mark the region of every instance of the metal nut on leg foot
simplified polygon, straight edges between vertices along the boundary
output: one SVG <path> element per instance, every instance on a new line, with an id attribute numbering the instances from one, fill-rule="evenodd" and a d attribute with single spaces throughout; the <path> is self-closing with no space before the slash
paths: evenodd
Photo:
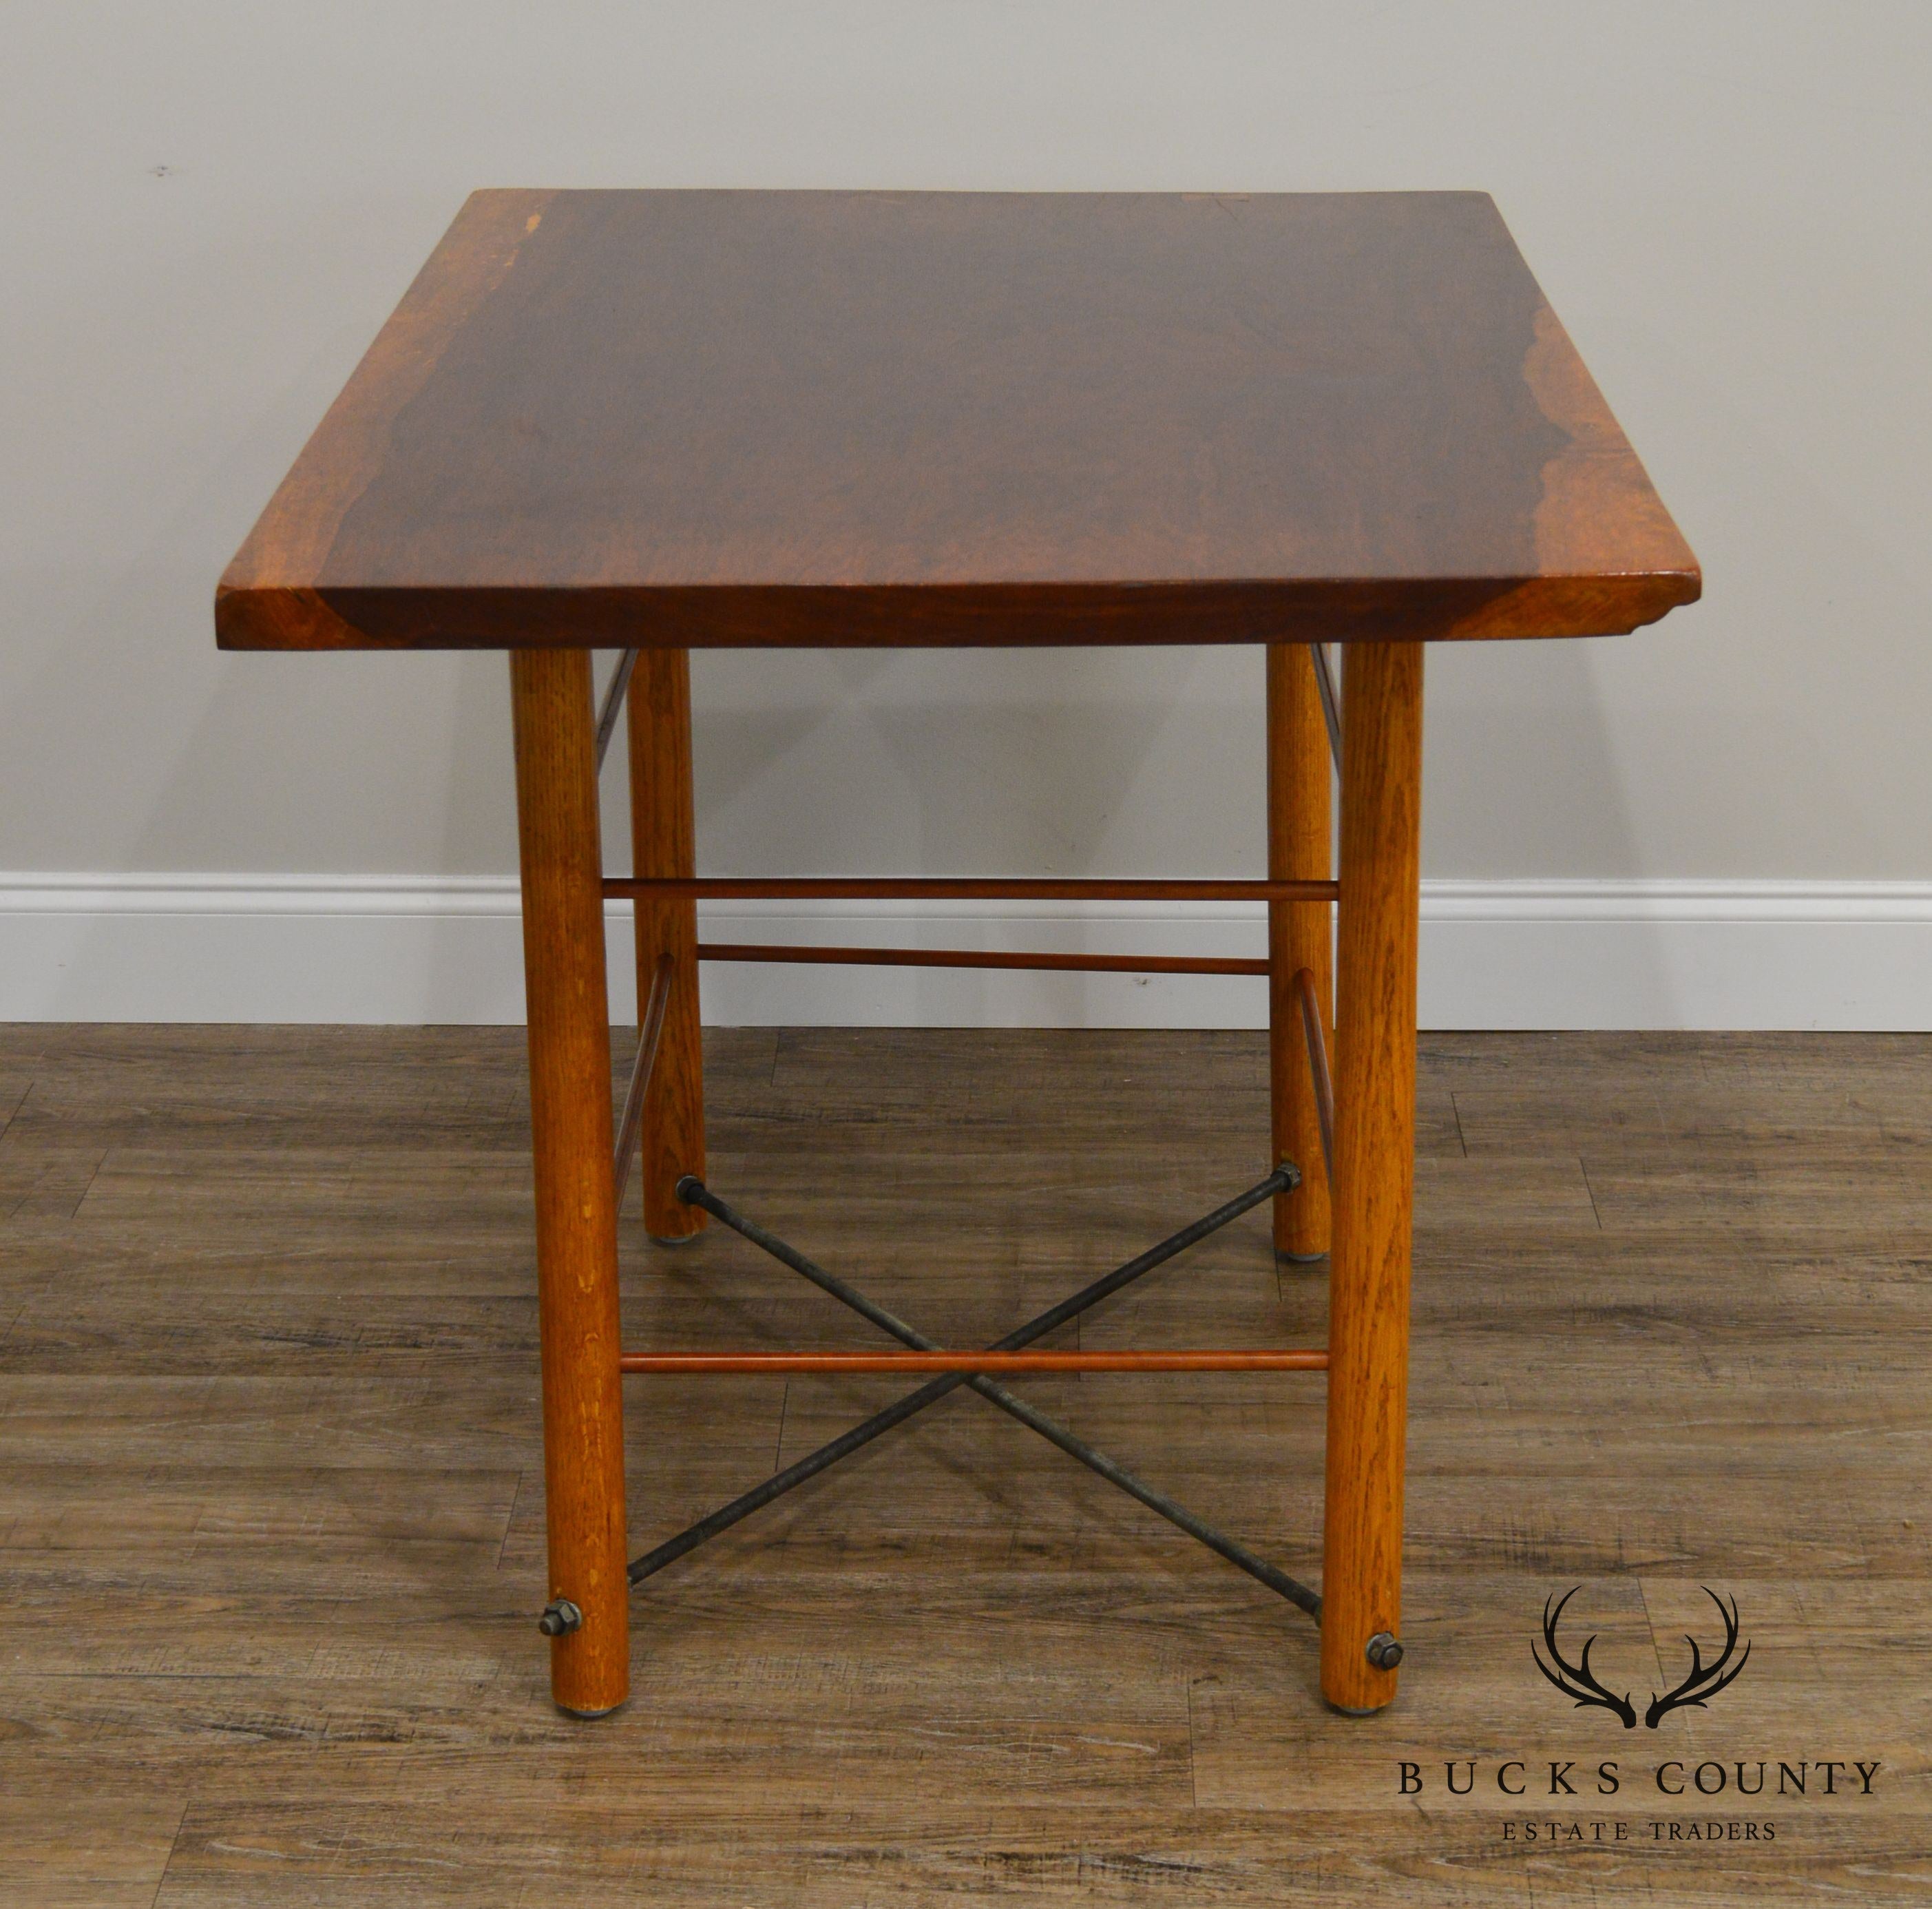
<path id="1" fill-rule="evenodd" d="M 542 1634 L 550 1637 L 567 1634 L 581 1628 L 584 1619 L 580 1608 L 569 1599 L 557 1599 L 547 1607 L 539 1618 L 538 1627 Z"/>
<path id="2" fill-rule="evenodd" d="M 1391 1632 L 1381 1631 L 1370 1637 L 1364 1648 L 1364 1658 L 1370 1666 L 1378 1670 L 1393 1671 L 1404 1661 L 1405 1648 L 1398 1638 Z M 1379 1714 L 1387 1704 L 1359 1706 L 1342 1703 L 1324 1698 L 1329 1709 L 1338 1715 L 1364 1718 Z"/>

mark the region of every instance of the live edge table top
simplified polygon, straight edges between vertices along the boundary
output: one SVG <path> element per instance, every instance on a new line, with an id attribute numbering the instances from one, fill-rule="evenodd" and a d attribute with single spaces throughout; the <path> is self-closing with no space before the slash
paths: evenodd
<path id="1" fill-rule="evenodd" d="M 490 191 L 470 198 L 248 536 L 217 593 L 219 641 L 229 649 L 1166 643 L 1586 635 L 1626 632 L 1698 596 L 1697 565 L 1486 194 L 1466 193 L 1247 195 Z"/>

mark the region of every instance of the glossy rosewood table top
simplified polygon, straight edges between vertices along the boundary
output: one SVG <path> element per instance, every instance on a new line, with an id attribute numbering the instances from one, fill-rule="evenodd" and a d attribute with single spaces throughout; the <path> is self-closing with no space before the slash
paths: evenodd
<path id="1" fill-rule="evenodd" d="M 1628 631 L 1699 595 L 1697 566 L 1486 195 L 1453 193 L 1216 196 L 500 191 L 470 198 L 243 545 L 217 595 L 219 639 L 228 648 L 1097 643 L 1580 635 Z"/>

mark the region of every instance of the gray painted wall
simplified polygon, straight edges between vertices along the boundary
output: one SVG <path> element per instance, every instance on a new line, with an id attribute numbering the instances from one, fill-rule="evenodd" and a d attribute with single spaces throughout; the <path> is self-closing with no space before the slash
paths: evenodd
<path id="1" fill-rule="evenodd" d="M 1431 656 L 1426 871 L 1434 878 L 1932 878 L 1926 460 L 1932 405 L 1924 326 L 1932 304 L 1932 8 L 1865 0 L 1624 0 L 1622 5 L 856 4 L 235 4 L 9 7 L 0 437 L 0 870 L 484 875 L 514 866 L 504 665 L 498 657 L 282 659 L 218 656 L 208 611 L 214 577 L 466 191 L 480 184 L 1246 189 L 1478 187 L 1490 189 L 1706 566 L 1706 602 L 1632 639 L 1443 649 Z M 1259 866 L 1259 657 L 1212 653 L 700 657 L 696 668 L 703 854 L 716 870 L 1215 872 Z"/>

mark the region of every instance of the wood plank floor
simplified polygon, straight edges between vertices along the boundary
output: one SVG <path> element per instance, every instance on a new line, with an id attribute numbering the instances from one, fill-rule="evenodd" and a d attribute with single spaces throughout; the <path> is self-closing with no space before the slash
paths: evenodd
<path id="1" fill-rule="evenodd" d="M 531 1210 L 518 1030 L 0 1028 L 0 1902 L 55 1906 L 782 1904 L 840 1909 L 935 1903 L 1724 1904 L 1932 1901 L 1932 1040 L 1874 1037 L 1456 1036 L 1423 1042 L 1406 1671 L 1397 1706 L 1359 1722 L 1323 1710 L 1308 1620 L 964 1394 L 657 1577 L 638 1596 L 634 1700 L 598 1724 L 562 1719 L 546 1700 Z M 946 1343 L 992 1337 L 1264 1171 L 1264 1049 L 1250 1034 L 724 1031 L 708 1037 L 713 1185 Z M 1318 1575 L 1322 1379 L 1252 1374 L 1058 1379 L 1021 1389 L 1294 1572 Z M 632 1547 L 638 1551 L 894 1395 L 890 1380 L 630 1381 Z M 628 1343 L 869 1345 L 870 1330 L 720 1229 L 676 1250 L 643 1238 L 632 1187 L 622 1248 Z M 1275 1267 L 1257 1214 L 1060 1336 L 1085 1345 L 1319 1343 L 1322 1269 Z M 1642 1708 L 1716 1633 L 1702 1585 L 1736 1598 L 1751 1655 L 1732 1688 L 1648 1730 L 1570 1705 L 1535 1673 L 1529 1650 L 1547 1595 L 1578 1585 L 1568 1648 L 1596 1631 L 1596 1669 Z M 1726 1790 L 1660 1794 L 1678 1766 Z M 1777 1795 L 1779 1763 L 1804 1766 L 1806 1793 Z"/>

